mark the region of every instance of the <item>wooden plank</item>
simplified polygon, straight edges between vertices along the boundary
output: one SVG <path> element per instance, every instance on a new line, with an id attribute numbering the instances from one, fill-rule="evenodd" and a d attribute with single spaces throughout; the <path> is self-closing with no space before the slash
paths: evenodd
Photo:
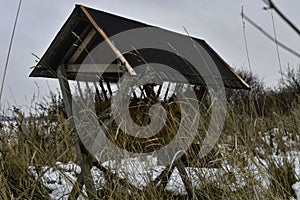
<path id="1" fill-rule="evenodd" d="M 159 88 L 157 92 L 156 96 L 159 100 L 159 98 L 163 84 L 163 82 L 160 86 L 159 84 Z"/>
<path id="2" fill-rule="evenodd" d="M 69 60 L 69 63 L 75 63 L 76 61 L 80 56 L 86 49 L 87 44 L 90 42 L 95 35 L 97 33 L 95 29 L 92 29 L 83 40 L 75 52 Z M 80 38 L 77 39 L 81 40 Z"/>
<path id="3" fill-rule="evenodd" d="M 170 87 L 171 83 L 169 81 L 168 84 L 165 94 L 164 99 L 165 102 L 167 99 L 168 94 Z"/>
<path id="4" fill-rule="evenodd" d="M 122 54 L 112 42 L 108 37 L 104 31 L 99 26 L 89 13 L 84 6 L 81 6 L 82 11 L 84 12 L 87 17 L 96 29 L 104 39 L 114 52 L 116 54 L 117 58 L 119 58 L 121 62 L 125 67 L 130 74 L 135 76 L 137 75 L 136 73 L 124 56 Z"/>
<path id="5" fill-rule="evenodd" d="M 57 75 L 59 82 L 63 98 L 66 110 L 68 117 L 72 117 L 72 101 L 70 87 L 68 83 L 67 77 L 66 75 L 65 68 L 63 66 L 59 66 L 57 70 Z M 74 127 L 71 128 L 75 128 L 75 125 Z M 73 125 L 72 123 L 71 125 Z"/>
<path id="6" fill-rule="evenodd" d="M 95 99 L 95 104 L 97 102 L 101 102 L 102 101 L 101 98 L 99 90 L 97 86 L 96 82 L 93 82 L 95 89 L 96 94 Z"/>
<path id="7" fill-rule="evenodd" d="M 191 180 L 189 178 L 185 168 L 181 160 L 180 159 L 176 162 L 176 166 L 178 170 L 180 176 L 183 182 L 187 193 L 188 193 L 189 199 L 194 199 L 195 195 L 192 184 Z"/>
<path id="8" fill-rule="evenodd" d="M 60 65 L 57 70 L 57 74 L 65 106 L 69 120 L 69 125 L 71 130 L 73 130 L 76 137 L 79 138 L 77 133 L 72 111 L 72 97 L 70 87 L 67 79 L 66 72 L 64 66 Z M 97 193 L 95 188 L 90 170 L 88 170 L 87 165 L 86 159 L 87 155 L 83 155 L 82 152 L 80 145 L 81 141 L 79 139 L 79 141 L 75 143 L 75 145 L 77 156 L 78 161 L 81 168 L 81 172 L 78 178 L 78 180 L 79 180 L 83 181 L 86 187 L 87 193 L 91 199 L 96 197 Z M 81 182 L 80 185 L 84 185 Z"/>
<path id="9" fill-rule="evenodd" d="M 153 185 L 156 186 L 162 190 L 164 190 L 167 185 L 174 170 L 175 166 L 175 164 L 173 163 L 168 166 L 167 165 L 163 171 L 162 171 L 160 175 L 155 178 L 152 182 Z M 151 184 L 150 186 L 152 186 Z"/>
<path id="10" fill-rule="evenodd" d="M 107 87 L 110 95 L 112 98 L 112 95 L 113 93 L 109 82 L 106 82 Z"/>
<path id="11" fill-rule="evenodd" d="M 100 86 L 106 102 L 107 100 L 108 102 L 107 92 L 104 87 L 102 80 L 99 80 L 99 84 Z"/>
<path id="12" fill-rule="evenodd" d="M 116 64 L 69 64 L 65 65 L 66 69 L 66 73 L 78 73 L 76 72 L 85 73 L 93 73 L 91 74 L 100 73 L 105 73 L 103 72 L 110 73 L 120 73 L 124 72 L 120 69 L 120 65 Z"/>

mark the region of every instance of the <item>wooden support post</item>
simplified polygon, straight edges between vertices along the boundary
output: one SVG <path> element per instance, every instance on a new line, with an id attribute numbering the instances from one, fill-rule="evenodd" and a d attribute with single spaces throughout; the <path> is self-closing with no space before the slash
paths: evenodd
<path id="1" fill-rule="evenodd" d="M 186 191 L 187 191 L 189 198 L 189 199 L 193 199 L 195 196 L 195 192 L 194 194 L 192 183 L 188 176 L 185 168 L 184 165 L 180 159 L 179 159 L 176 164 L 176 166 L 180 175 L 181 178 L 185 186 Z"/>
<path id="2" fill-rule="evenodd" d="M 82 186 L 84 184 L 85 184 L 87 193 L 90 199 L 93 199 L 97 197 L 97 195 L 92 176 L 89 167 L 88 168 L 86 167 L 90 165 L 87 163 L 87 159 L 88 155 L 84 155 L 82 152 L 82 147 L 80 139 L 76 143 L 75 145 L 77 156 L 78 161 L 81 168 L 81 172 L 78 178 L 79 181 L 84 183 L 78 183 Z M 64 66 L 59 66 L 57 70 L 57 74 L 64 102 L 68 117 L 69 117 L 69 125 L 71 130 L 73 130 L 76 137 L 79 138 L 76 129 L 72 111 L 72 98 L 69 84 L 67 78 Z"/>
<path id="3" fill-rule="evenodd" d="M 133 95 L 136 100 L 137 98 L 137 96 L 135 91 L 133 89 Z"/>
<path id="4" fill-rule="evenodd" d="M 167 88 L 166 93 L 165 91 L 164 101 L 168 100 L 167 99 L 168 94 L 170 86 L 171 83 L 169 81 Z"/>
<path id="5" fill-rule="evenodd" d="M 99 80 L 99 84 L 100 86 L 106 102 L 107 100 L 108 102 L 107 92 L 104 87 L 102 80 Z"/>
<path id="6" fill-rule="evenodd" d="M 163 82 L 159 87 L 158 91 L 157 92 L 156 97 L 159 99 L 161 91 L 163 84 Z"/>
<path id="7" fill-rule="evenodd" d="M 146 94 L 148 99 L 154 102 L 155 102 L 159 101 L 157 99 L 157 97 L 154 90 L 154 85 L 152 84 L 147 84 L 143 86 L 143 88 Z"/>
<path id="8" fill-rule="evenodd" d="M 113 93 L 109 82 L 107 80 L 106 84 L 110 95 L 111 98 Z"/>
<path id="9" fill-rule="evenodd" d="M 141 92 L 140 99 L 142 99 L 142 97 L 146 98 L 146 95 L 144 93 L 144 89 L 140 86 L 139 88 Z"/>
<path id="10" fill-rule="evenodd" d="M 158 187 L 162 190 L 164 190 L 169 181 L 172 174 L 174 170 L 175 166 L 175 164 L 173 163 L 171 164 L 170 165 L 165 167 L 165 168 L 158 177 L 154 178 L 156 179 L 152 181 L 153 185 Z"/>
<path id="11" fill-rule="evenodd" d="M 102 101 L 101 98 L 99 90 L 97 85 L 96 82 L 93 82 L 95 88 L 96 94 L 95 98 L 95 102 L 101 102 Z"/>

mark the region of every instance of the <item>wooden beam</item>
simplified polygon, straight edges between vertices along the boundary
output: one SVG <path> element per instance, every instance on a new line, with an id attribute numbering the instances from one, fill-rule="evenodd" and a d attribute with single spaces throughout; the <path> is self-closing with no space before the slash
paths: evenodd
<path id="1" fill-rule="evenodd" d="M 94 73 L 92 74 L 99 73 L 105 73 L 103 72 L 110 73 L 120 73 L 124 72 L 120 69 L 120 65 L 116 64 L 69 64 L 65 65 L 66 69 L 66 73 L 78 73 L 76 72 L 85 73 Z"/>
<path id="2" fill-rule="evenodd" d="M 72 97 L 70 87 L 67 78 L 65 68 L 64 66 L 60 65 L 57 70 L 57 74 L 65 106 L 69 120 L 69 123 L 70 129 L 74 131 L 76 137 L 79 138 L 77 133 L 72 111 Z M 90 170 L 88 170 L 87 165 L 86 159 L 87 155 L 82 155 L 82 150 L 80 146 L 81 141 L 79 139 L 79 141 L 75 143 L 75 145 L 77 156 L 78 161 L 81 168 L 81 172 L 78 178 L 78 180 L 79 180 L 83 181 L 86 187 L 87 194 L 89 195 L 90 199 L 96 198 L 97 196 L 96 190 L 93 181 L 92 176 Z"/>
<path id="3" fill-rule="evenodd" d="M 116 54 L 117 58 L 119 58 L 121 62 L 125 67 L 130 74 L 135 76 L 137 75 L 136 73 L 124 56 L 122 54 L 112 42 L 103 30 L 99 26 L 89 13 L 84 6 L 81 6 L 82 11 L 83 11 L 89 20 L 96 29 L 107 43 L 111 48 L 114 52 Z"/>
<path id="4" fill-rule="evenodd" d="M 106 102 L 107 100 L 108 102 L 107 92 L 104 87 L 102 80 L 99 80 L 99 84 L 100 86 Z"/>
<path id="5" fill-rule="evenodd" d="M 165 102 L 167 99 L 168 94 L 170 87 L 171 83 L 169 81 L 168 84 L 165 94 L 164 99 Z"/>
<path id="6" fill-rule="evenodd" d="M 113 93 L 109 82 L 106 82 L 107 87 L 110 95 L 112 98 L 112 95 Z"/>
<path id="7" fill-rule="evenodd" d="M 156 96 L 159 100 L 159 98 L 163 84 L 163 82 L 159 87 L 158 91 L 157 92 Z"/>
<path id="8" fill-rule="evenodd" d="M 180 176 L 183 182 L 187 193 L 188 193 L 189 199 L 194 199 L 195 195 L 192 184 L 191 180 L 189 178 L 185 168 L 181 160 L 180 159 L 176 162 L 176 166 L 178 170 Z"/>
<path id="9" fill-rule="evenodd" d="M 64 66 L 62 66 L 60 65 L 57 70 L 57 75 L 61 90 L 63 98 L 63 99 L 65 106 L 68 117 L 72 117 L 73 116 L 72 111 L 72 100 L 70 88 L 67 78 L 66 73 Z M 76 126 L 72 127 L 73 128 Z M 72 123 L 71 125 L 73 125 Z"/>
<path id="10" fill-rule="evenodd" d="M 76 61 L 80 56 L 86 49 L 87 44 L 90 42 L 95 35 L 97 33 L 95 29 L 92 28 L 92 29 L 87 35 L 81 42 L 81 43 L 75 52 L 69 60 L 69 63 L 75 63 Z M 77 39 L 81 40 L 80 38 Z"/>

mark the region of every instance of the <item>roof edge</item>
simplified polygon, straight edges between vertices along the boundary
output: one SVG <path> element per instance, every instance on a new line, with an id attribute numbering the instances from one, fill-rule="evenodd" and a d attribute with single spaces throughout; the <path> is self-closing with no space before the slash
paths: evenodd
<path id="1" fill-rule="evenodd" d="M 43 61 L 48 57 L 50 57 L 51 51 L 53 49 L 58 46 L 59 46 L 59 40 L 64 34 L 64 32 L 63 32 L 68 26 L 72 26 L 72 24 L 71 24 L 74 17 L 75 16 L 79 17 L 80 15 L 81 14 L 77 12 L 82 12 L 78 4 L 76 4 L 74 9 L 73 9 L 71 13 L 60 29 L 57 33 L 52 41 L 46 50 L 43 54 L 38 63 L 34 66 L 34 70 L 29 74 L 29 77 L 40 77 L 37 75 L 43 67 L 48 67 L 46 68 L 50 67 L 46 65 L 49 65 Z M 83 16 L 85 16 L 84 14 Z"/>

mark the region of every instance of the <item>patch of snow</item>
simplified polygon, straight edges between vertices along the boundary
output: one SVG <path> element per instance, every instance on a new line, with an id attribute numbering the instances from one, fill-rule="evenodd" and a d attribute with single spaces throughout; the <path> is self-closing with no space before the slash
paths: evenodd
<path id="1" fill-rule="evenodd" d="M 292 187 L 295 192 L 297 199 L 298 200 L 300 200 L 300 182 L 297 182 L 293 184 Z"/>
<path id="2" fill-rule="evenodd" d="M 195 168 L 187 167 L 185 168 L 194 188 L 201 190 L 202 185 L 212 183 L 221 188 L 227 187 L 233 191 L 235 191 L 247 185 L 247 181 L 246 180 L 248 175 L 255 178 L 266 189 L 270 187 L 271 183 L 271 178 L 268 169 L 269 161 L 274 161 L 278 166 L 283 165 L 285 160 L 290 163 L 294 163 L 296 177 L 300 178 L 300 152 L 295 151 L 291 151 L 283 155 L 271 155 L 264 158 L 256 157 L 248 160 L 248 166 L 242 169 L 231 165 L 225 161 L 222 164 L 222 168 Z M 156 157 L 149 156 L 124 159 L 116 161 L 108 161 L 102 164 L 106 168 L 121 178 L 126 178 L 130 183 L 139 188 L 142 189 L 148 185 L 150 181 L 155 179 L 163 170 L 165 166 L 159 166 Z M 68 199 L 70 193 L 77 176 L 81 171 L 80 167 L 72 162 L 65 164 L 58 162 L 53 167 L 45 166 L 38 168 L 34 166 L 30 166 L 28 169 L 34 176 L 36 179 L 40 175 L 43 184 L 52 191 L 50 195 L 53 200 L 64 199 Z M 184 185 L 177 168 L 175 168 L 165 189 L 179 194 L 187 194 Z M 104 187 L 106 183 L 103 172 L 94 166 L 91 171 L 97 189 Z M 300 181 L 291 186 L 297 195 L 297 199 L 300 200 Z M 220 181 L 223 185 L 218 185 Z M 81 197 L 79 198 L 83 200 L 85 198 Z"/>
<path id="3" fill-rule="evenodd" d="M 169 190 L 174 192 L 178 194 L 187 194 L 186 190 L 185 189 L 184 184 L 179 174 L 179 171 L 175 168 L 172 174 L 166 187 L 166 190 Z"/>
<path id="4" fill-rule="evenodd" d="M 28 169 L 33 175 L 37 180 L 41 175 L 41 180 L 44 186 L 51 190 L 50 195 L 51 199 L 56 200 L 61 199 L 68 199 L 69 195 L 72 190 L 74 182 L 77 180 L 76 175 L 80 173 L 80 167 L 75 164 L 76 163 L 70 162 L 67 164 L 62 164 L 61 162 L 57 162 L 53 167 L 45 166 L 42 167 L 38 169 L 34 166 L 29 166 Z"/>

